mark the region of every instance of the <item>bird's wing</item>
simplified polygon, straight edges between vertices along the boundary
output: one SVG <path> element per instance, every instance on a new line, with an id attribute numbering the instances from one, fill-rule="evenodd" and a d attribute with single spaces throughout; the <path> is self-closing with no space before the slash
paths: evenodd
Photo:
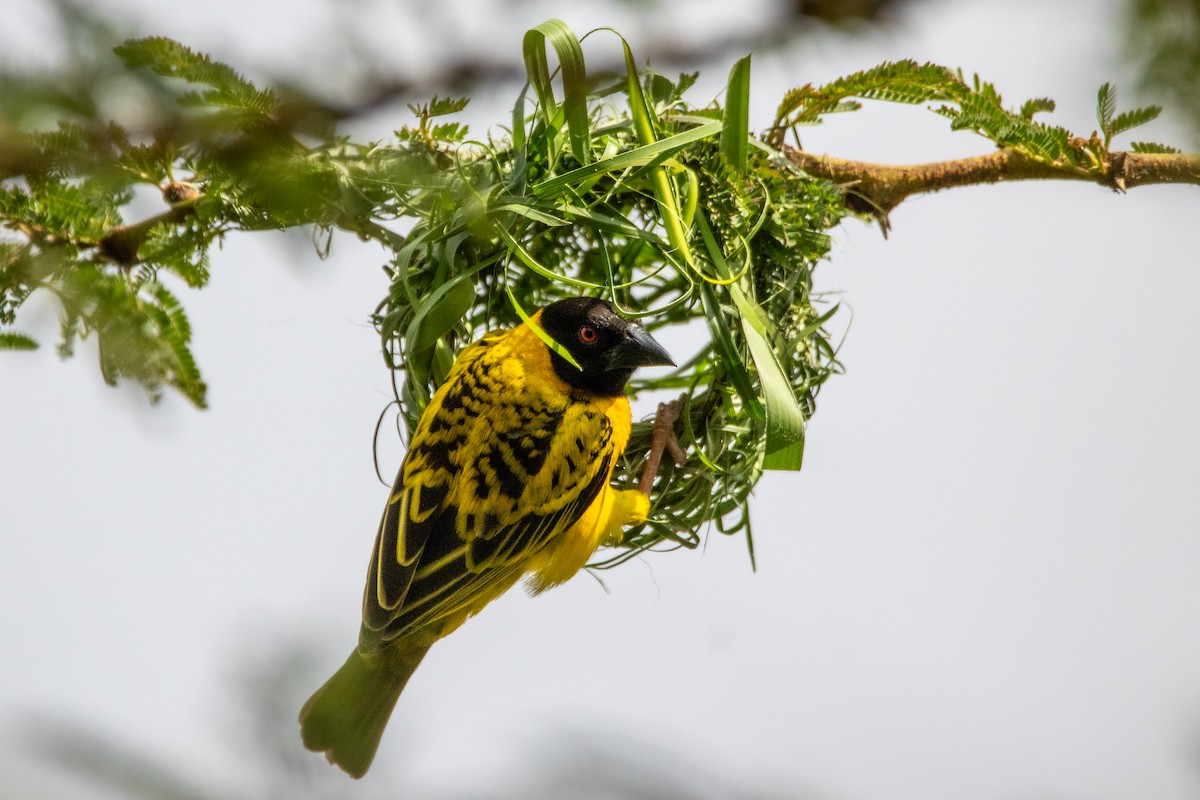
<path id="1" fill-rule="evenodd" d="M 611 424 L 603 411 L 583 402 L 545 403 L 545 396 L 518 382 L 492 386 L 486 371 L 466 369 L 440 400 L 431 405 L 416 433 L 381 523 L 364 598 L 364 646 L 371 641 L 389 640 L 443 618 L 475 613 L 514 583 L 522 574 L 526 560 L 580 518 L 609 478 L 614 457 Z"/>

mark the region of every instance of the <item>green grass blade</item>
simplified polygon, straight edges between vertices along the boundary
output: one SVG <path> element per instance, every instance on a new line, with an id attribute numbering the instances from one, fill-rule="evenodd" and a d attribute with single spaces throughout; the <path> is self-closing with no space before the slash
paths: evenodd
<path id="1" fill-rule="evenodd" d="M 635 225 L 626 218 L 599 212 L 591 209 L 569 204 L 563 204 L 557 208 L 563 214 L 569 216 L 572 220 L 581 222 L 591 228 L 597 230 L 622 235 L 629 238 L 647 242 L 653 244 L 661 249 L 669 247 L 668 243 L 663 240 L 653 232 L 645 230 Z"/>
<path id="2" fill-rule="evenodd" d="M 640 166 L 665 159 L 689 144 L 718 135 L 722 129 L 722 123 L 714 121 L 638 147 L 607 159 L 597 161 L 535 184 L 531 189 L 532 193 L 540 197 L 552 195 L 569 186 L 573 186 L 595 175 L 620 171 L 633 166 Z"/>
<path id="3" fill-rule="evenodd" d="M 761 392 L 756 394 L 766 415 L 767 431 L 763 468 L 777 470 L 799 470 L 802 464 L 805 421 L 791 385 L 769 340 L 774 326 L 764 311 L 738 284 L 718 246 L 709 224 L 702 213 L 696 217 L 696 224 L 709 251 L 711 260 L 724 283 L 728 283 L 730 295 L 740 317 L 743 333 L 759 378 Z"/>
<path id="4" fill-rule="evenodd" d="M 720 306 L 715 286 L 706 282 L 701 282 L 700 287 L 704 310 L 715 349 L 719 357 L 721 365 L 728 374 L 729 381 L 740 398 L 747 414 L 752 418 L 761 421 L 766 419 L 766 413 L 755 389 L 750 375 L 743 362 L 744 357 L 738 350 L 729 329 L 729 319 Z"/>
<path id="5" fill-rule="evenodd" d="M 555 340 L 539 325 L 531 318 L 516 299 L 511 290 L 506 287 L 506 294 L 515 311 L 525 324 L 552 350 L 577 369 L 582 371 L 582 367 L 575 359 L 568 350 Z"/>
<path id="6" fill-rule="evenodd" d="M 658 165 L 651 170 L 651 180 L 669 240 L 685 264 L 694 267 L 694 262 L 680 213 L 679 205 L 665 168 Z M 657 141 L 653 121 L 653 112 L 642 89 L 640 78 L 631 49 L 622 37 L 627 73 L 627 84 L 631 113 L 638 139 L 643 146 L 652 145 Z"/>
<path id="7" fill-rule="evenodd" d="M 745 256 L 743 265 L 737 274 L 733 274 L 725 255 L 716 241 L 710 225 L 703 214 L 698 214 L 695 219 L 697 228 L 708 252 L 709 259 L 718 274 L 716 277 L 701 274 L 701 278 L 707 282 L 719 285 L 730 285 L 735 283 L 748 273 L 751 266 L 751 258 L 749 246 L 744 246 Z"/>
<path id="8" fill-rule="evenodd" d="M 509 252 L 516 256 L 518 260 L 535 273 L 555 283 L 560 283 L 586 289 L 599 290 L 608 288 L 603 285 L 572 278 L 566 275 L 556 273 L 541 265 L 508 231 L 501 227 L 496 227 L 495 230 L 505 244 Z"/>
<path id="9" fill-rule="evenodd" d="M 528 31 L 523 39 L 523 53 L 529 78 L 534 87 L 548 124 L 559 110 L 555 98 L 546 52 L 547 41 L 554 48 L 560 64 L 564 93 L 563 108 L 573 155 L 580 164 L 586 164 L 590 159 L 590 131 L 588 122 L 586 70 L 581 44 L 565 23 L 556 19 L 551 19 Z"/>
<path id="10" fill-rule="evenodd" d="M 745 169 L 748 157 L 749 121 L 750 57 L 747 55 L 735 63 L 730 73 L 728 81 L 721 141 L 722 154 L 729 165 L 740 172 Z"/>
<path id="11" fill-rule="evenodd" d="M 406 338 L 410 353 L 417 353 L 430 348 L 444 335 L 458 325 L 466 315 L 475 300 L 474 275 L 472 270 L 437 288 L 417 311 L 407 329 Z"/>
<path id="12" fill-rule="evenodd" d="M 498 212 L 509 212 L 549 227 L 557 227 L 569 225 L 569 221 L 540 210 L 532 206 L 521 203 L 510 203 L 498 206 L 493 211 Z"/>
<path id="13" fill-rule="evenodd" d="M 803 458 L 805 421 L 790 384 L 770 344 L 762 331 L 751 321 L 755 316 L 762 317 L 762 309 L 735 286 L 731 286 L 731 294 L 741 313 L 743 332 L 758 374 L 766 416 L 767 432 L 763 468 L 775 470 L 800 470 Z"/>

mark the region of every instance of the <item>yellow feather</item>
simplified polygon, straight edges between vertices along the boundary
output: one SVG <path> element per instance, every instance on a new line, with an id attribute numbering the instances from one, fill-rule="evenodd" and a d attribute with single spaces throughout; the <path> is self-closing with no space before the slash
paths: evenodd
<path id="1" fill-rule="evenodd" d="M 310 699 L 300 714 L 304 745 L 320 752 L 357 778 L 371 762 L 394 703 L 428 648 L 526 576 L 533 594 L 567 580 L 585 565 L 599 545 L 618 543 L 625 527 L 645 520 L 650 501 L 639 492 L 609 486 L 614 465 L 627 446 L 631 427 L 630 405 L 624 396 L 606 397 L 570 386 L 556 373 L 549 350 L 527 324 L 511 330 L 488 334 L 462 352 L 417 426 L 382 519 L 365 589 L 359 646 L 340 670 Z M 541 325 L 541 310 L 532 319 Z"/>

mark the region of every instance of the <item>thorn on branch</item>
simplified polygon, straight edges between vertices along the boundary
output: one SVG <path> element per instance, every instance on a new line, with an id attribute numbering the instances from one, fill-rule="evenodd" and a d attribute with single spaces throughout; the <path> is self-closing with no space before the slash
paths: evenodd
<path id="1" fill-rule="evenodd" d="M 1122 152 L 1111 153 L 1108 171 L 1112 188 L 1118 193 L 1122 194 L 1126 193 L 1126 153 Z"/>

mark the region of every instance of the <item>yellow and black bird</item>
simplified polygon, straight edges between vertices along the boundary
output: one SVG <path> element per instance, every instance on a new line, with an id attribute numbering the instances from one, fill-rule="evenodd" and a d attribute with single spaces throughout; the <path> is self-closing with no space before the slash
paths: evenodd
<path id="1" fill-rule="evenodd" d="M 578 368 L 547 346 L 528 322 L 510 330 L 490 332 L 462 352 L 418 424 L 385 509 L 369 566 L 358 646 L 339 670 L 307 701 L 300 714 L 302 742 L 356 778 L 364 775 L 370 765 L 397 699 L 429 648 L 527 575 L 530 592 L 536 593 L 567 580 L 583 567 L 598 546 L 619 541 L 624 527 L 644 520 L 650 504 L 639 490 L 615 490 L 609 485 L 614 465 L 627 446 L 632 414 L 625 394 L 627 381 L 637 367 L 674 364 L 669 355 L 639 324 L 622 318 L 603 300 L 570 297 L 542 308 L 530 319 L 571 354 Z"/>

